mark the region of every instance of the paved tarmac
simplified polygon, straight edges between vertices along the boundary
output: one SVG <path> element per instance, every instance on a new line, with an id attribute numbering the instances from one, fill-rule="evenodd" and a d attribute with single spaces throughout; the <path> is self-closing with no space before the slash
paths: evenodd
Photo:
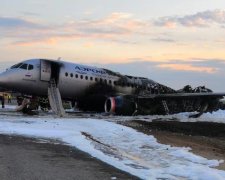
<path id="1" fill-rule="evenodd" d="M 52 144 L 56 142 L 41 143 L 34 139 L 17 136 L 0 135 L 0 179 L 3 180 L 59 180 L 69 180 L 73 179 L 80 180 L 85 180 L 89 179 L 94 180 L 105 179 L 109 180 L 122 179 L 139 179 L 134 176 L 128 174 L 100 161 L 85 153 L 76 149 L 65 145 L 59 144 Z"/>

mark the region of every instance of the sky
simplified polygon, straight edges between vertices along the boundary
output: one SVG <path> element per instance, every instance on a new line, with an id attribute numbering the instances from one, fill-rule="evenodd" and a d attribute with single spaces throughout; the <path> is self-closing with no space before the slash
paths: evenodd
<path id="1" fill-rule="evenodd" d="M 56 59 L 60 57 L 64 60 L 73 62 L 110 68 L 116 71 L 127 74 L 147 77 L 171 87 L 175 89 L 179 89 L 188 84 L 194 87 L 204 85 L 218 92 L 225 92 L 225 87 L 224 79 L 225 75 L 225 0 L 159 0 L 155 1 L 151 0 L 125 0 L 121 1 L 115 0 L 94 0 L 90 1 L 86 0 L 69 0 L 65 1 L 61 0 L 41 0 L 37 1 L 31 0 L 14 0 L 13 2 L 6 0 L 0 0 L 0 69 L 2 70 L 15 63 L 26 59 L 41 58 Z"/>

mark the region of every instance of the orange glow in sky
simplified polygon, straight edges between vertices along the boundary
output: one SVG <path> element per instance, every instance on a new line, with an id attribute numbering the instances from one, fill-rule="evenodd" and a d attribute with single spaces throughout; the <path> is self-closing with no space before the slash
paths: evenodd
<path id="1" fill-rule="evenodd" d="M 210 0 L 201 1 L 191 0 L 187 1 L 173 0 L 169 1 L 161 0 L 151 2 L 147 0 L 140 1 L 136 0 L 131 1 L 125 0 L 122 2 L 111 0 L 104 2 L 99 0 L 89 1 L 79 0 L 66 2 L 62 0 L 56 1 L 51 0 L 47 1 L 42 0 L 38 1 L 30 0 L 15 1 L 13 6 L 9 1 L 0 0 L 1 4 L 0 9 L 0 50 L 1 54 L 0 62 L 16 62 L 26 59 L 37 58 L 43 58 L 56 59 L 61 56 L 63 59 L 78 63 L 99 64 L 117 64 L 146 62 L 153 63 L 158 63 L 154 66 L 159 72 L 167 70 L 171 72 L 199 73 L 215 75 L 222 71 L 222 66 L 225 61 L 225 0 L 217 0 L 217 3 Z M 200 66 L 192 63 L 197 59 L 206 62 Z M 132 70 L 131 74 L 135 74 L 136 70 Z M 220 67 L 216 63 L 219 59 Z M 176 4 L 176 6 L 171 6 L 171 4 Z"/>

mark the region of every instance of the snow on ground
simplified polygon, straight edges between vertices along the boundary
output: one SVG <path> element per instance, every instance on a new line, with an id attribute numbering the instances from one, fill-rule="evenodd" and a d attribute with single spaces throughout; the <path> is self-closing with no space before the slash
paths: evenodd
<path id="1" fill-rule="evenodd" d="M 225 110 L 219 110 L 211 113 L 209 112 L 207 113 L 203 113 L 200 117 L 196 118 L 189 118 L 189 115 L 192 114 L 197 114 L 195 113 L 191 113 L 185 112 L 187 113 L 181 113 L 173 115 L 169 115 L 173 118 L 181 122 L 199 122 L 201 121 L 208 122 L 225 123 Z"/>
<path id="2" fill-rule="evenodd" d="M 72 109 L 67 109 L 66 112 L 70 114 L 67 116 L 71 118 L 73 117 L 88 118 L 93 117 L 99 119 L 107 119 L 107 120 L 112 122 L 121 121 L 142 120 L 150 122 L 156 120 L 162 120 L 169 121 L 173 120 L 183 122 L 199 122 L 201 121 L 208 122 L 225 123 L 225 110 L 220 110 L 210 113 L 203 113 L 200 117 L 196 118 L 189 118 L 189 115 L 197 114 L 197 112 L 185 112 L 176 114 L 168 115 L 150 115 L 140 116 L 142 115 L 136 116 L 120 116 L 108 115 L 104 115 L 99 113 L 93 114 L 95 113 L 83 113 L 79 111 L 75 111 Z M 6 114 L 10 114 L 12 112 L 17 113 L 15 112 L 16 106 L 14 105 L 5 105 L 5 108 L 0 110 L 0 114 L 2 114 L 2 112 L 10 112 Z M 47 113 L 39 112 L 40 115 L 47 115 L 45 114 Z M 21 112 L 16 114 L 21 115 Z M 52 112 L 48 113 L 47 114 L 52 114 Z"/>
<path id="3" fill-rule="evenodd" d="M 1 109 L 1 111 L 4 110 L 2 111 L 7 110 L 15 110 L 16 108 L 16 106 L 14 105 L 7 104 L 6 103 L 5 108 Z"/>
<path id="4" fill-rule="evenodd" d="M 185 112 L 176 114 L 168 115 L 154 115 L 140 116 L 142 115 L 136 116 L 122 116 L 124 117 L 118 116 L 112 117 L 108 120 L 111 121 L 124 121 L 139 120 L 146 121 L 150 122 L 160 120 L 169 121 L 173 120 L 171 121 L 189 122 L 212 122 L 221 123 L 225 123 L 225 110 L 218 110 L 218 111 L 210 113 L 202 113 L 204 114 L 197 118 L 189 118 L 189 114 L 190 115 L 196 114 L 196 112 Z"/>
<path id="5" fill-rule="evenodd" d="M 218 111 L 210 113 L 205 113 L 197 119 L 199 119 L 199 121 L 207 121 L 212 122 L 225 123 L 225 110 L 218 110 Z"/>
<path id="6" fill-rule="evenodd" d="M 17 116 L 1 115 L 0 113 L 0 134 L 13 134 L 39 138 L 48 138 L 61 141 L 69 145 L 77 148 L 111 165 L 143 179 L 221 179 L 225 179 L 225 171 L 215 169 L 215 167 L 224 161 L 220 160 L 211 160 L 195 155 L 189 151 L 189 148 L 171 147 L 171 146 L 158 143 L 156 139 L 152 136 L 146 135 L 135 130 L 103 119 L 83 118 L 53 118 L 50 116 L 37 116 L 33 118 L 26 116 Z"/>

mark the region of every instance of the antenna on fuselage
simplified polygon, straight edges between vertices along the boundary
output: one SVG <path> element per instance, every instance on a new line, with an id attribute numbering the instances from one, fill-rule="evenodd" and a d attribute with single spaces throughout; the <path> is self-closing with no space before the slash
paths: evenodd
<path id="1" fill-rule="evenodd" d="M 59 58 L 56 60 L 60 61 L 61 59 L 61 57 L 57 57 Z"/>

